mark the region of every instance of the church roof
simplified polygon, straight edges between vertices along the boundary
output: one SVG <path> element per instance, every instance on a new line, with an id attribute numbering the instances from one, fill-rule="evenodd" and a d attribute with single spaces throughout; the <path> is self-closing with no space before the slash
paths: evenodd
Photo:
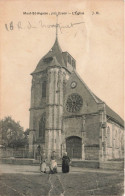
<path id="1" fill-rule="evenodd" d="M 106 115 L 112 119 L 112 120 L 116 121 L 116 122 L 124 127 L 124 120 L 115 112 L 104 102 L 100 99 L 93 93 L 93 96 L 97 99 L 98 103 L 104 103 L 105 104 L 106 114 Z"/>
<path id="2" fill-rule="evenodd" d="M 58 41 L 58 40 L 57 36 L 54 44 L 47 54 L 43 57 L 42 58 L 39 62 L 34 72 L 32 73 L 36 73 L 44 70 L 49 66 L 52 66 L 52 64 L 51 64 L 54 58 L 55 63 L 56 62 L 58 62 L 58 65 L 56 64 L 54 65 L 65 67 L 66 67 L 66 66 L 63 55 L 62 53 L 63 53 Z"/>
<path id="3" fill-rule="evenodd" d="M 78 74 L 78 72 L 77 74 L 74 70 L 74 72 L 71 73 L 74 74 L 81 80 L 81 81 L 88 90 L 89 92 L 92 96 L 98 105 L 98 103 L 104 103 L 105 104 L 106 114 L 106 115 L 119 124 L 124 127 L 124 120 L 115 112 L 103 101 L 99 98 L 90 90 L 86 84 L 81 78 Z"/>
<path id="4" fill-rule="evenodd" d="M 112 119 L 117 122 L 124 127 L 124 120 L 115 112 L 106 104 L 106 112 L 107 116 L 108 116 Z"/>

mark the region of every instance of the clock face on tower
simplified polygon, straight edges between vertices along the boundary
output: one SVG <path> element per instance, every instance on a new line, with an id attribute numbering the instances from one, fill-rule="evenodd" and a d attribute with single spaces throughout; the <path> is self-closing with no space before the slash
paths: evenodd
<path id="1" fill-rule="evenodd" d="M 80 111 L 81 108 L 83 104 L 83 100 L 81 96 L 78 94 L 74 93 L 70 95 L 69 94 L 66 104 L 66 108 L 68 112 L 72 112 L 72 113 Z"/>
<path id="2" fill-rule="evenodd" d="M 71 88 L 75 88 L 77 85 L 77 84 L 74 80 L 71 84 Z"/>

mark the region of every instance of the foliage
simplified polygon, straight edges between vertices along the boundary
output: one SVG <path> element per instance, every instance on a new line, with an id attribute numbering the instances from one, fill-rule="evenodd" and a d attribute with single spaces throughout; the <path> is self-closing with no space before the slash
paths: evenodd
<path id="1" fill-rule="evenodd" d="M 30 132 L 30 129 L 26 129 L 24 133 L 26 137 L 27 136 L 28 136 Z"/>
<path id="2" fill-rule="evenodd" d="M 2 142 L 0 143 L 6 147 L 14 147 L 12 148 L 19 147 L 23 147 L 28 144 L 28 139 L 26 135 L 24 134 L 23 127 L 21 127 L 19 122 L 15 122 L 10 116 L 6 117 L 4 119 L 0 120 L 0 133 L 1 137 L 2 137 L 0 142 Z"/>

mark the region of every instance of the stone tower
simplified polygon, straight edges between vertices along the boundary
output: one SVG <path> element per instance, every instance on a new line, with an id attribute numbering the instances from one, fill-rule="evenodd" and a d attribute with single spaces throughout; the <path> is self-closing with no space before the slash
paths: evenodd
<path id="1" fill-rule="evenodd" d="M 53 46 L 50 50 L 39 62 L 35 70 L 32 74 L 31 100 L 30 115 L 30 124 L 29 147 L 29 151 L 32 157 L 34 157 L 38 144 L 44 150 L 48 159 L 50 158 L 52 151 L 55 151 L 57 157 L 60 158 L 64 150 L 65 150 L 63 130 L 63 107 L 65 92 L 65 85 L 68 78 L 70 74 L 75 68 L 76 63 L 73 57 L 67 52 L 62 52 L 58 40 L 57 35 L 55 42 Z"/>

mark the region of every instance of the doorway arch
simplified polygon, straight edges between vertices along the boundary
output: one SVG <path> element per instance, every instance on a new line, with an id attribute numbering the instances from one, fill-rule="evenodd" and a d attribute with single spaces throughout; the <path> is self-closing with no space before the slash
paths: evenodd
<path id="1" fill-rule="evenodd" d="M 81 159 L 82 157 L 82 139 L 79 137 L 75 136 L 71 136 L 71 137 L 66 138 L 66 149 L 67 153 L 70 158 L 74 158 Z"/>

